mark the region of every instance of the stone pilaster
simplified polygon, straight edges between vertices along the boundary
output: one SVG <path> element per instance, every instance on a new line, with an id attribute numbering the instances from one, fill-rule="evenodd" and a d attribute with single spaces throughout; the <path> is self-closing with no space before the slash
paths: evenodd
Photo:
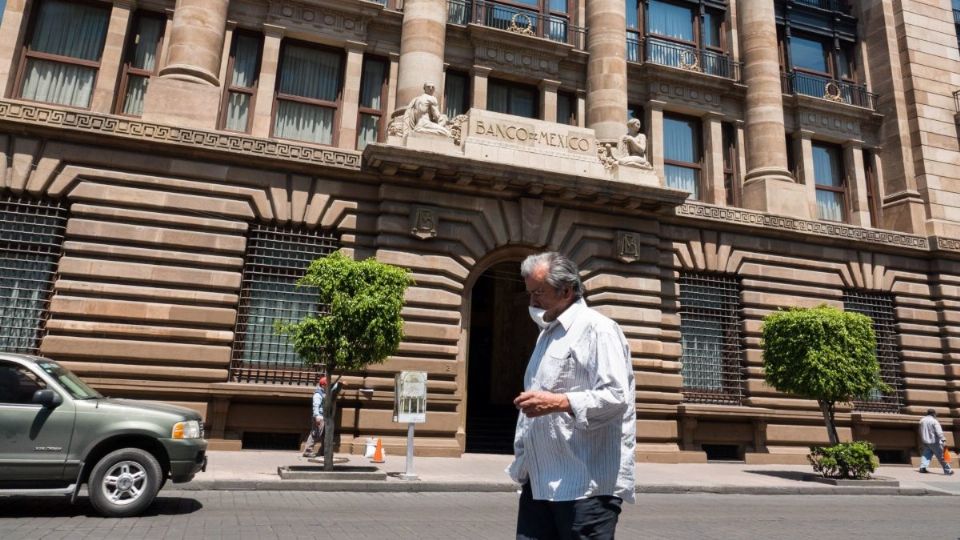
<path id="1" fill-rule="evenodd" d="M 591 0 L 586 3 L 587 50 L 589 54 L 587 68 L 587 92 L 586 117 L 587 127 L 594 129 L 599 140 L 616 140 L 626 133 L 627 109 L 626 23 L 625 4 L 622 0 Z"/>
<path id="2" fill-rule="evenodd" d="M 421 94 L 425 82 L 433 82 L 438 89 L 442 85 L 447 7 L 447 0 L 406 0 L 404 4 L 397 90 L 397 107 L 406 107 L 412 99 Z"/>
<path id="3" fill-rule="evenodd" d="M 135 7 L 132 1 L 115 1 L 112 8 L 99 70 L 92 96 L 90 108 L 93 112 L 106 113 L 112 113 L 115 101 L 120 102 L 124 97 L 116 94 L 119 71 L 123 61 L 124 46 L 132 12 Z"/>
<path id="4" fill-rule="evenodd" d="M 388 85 L 387 106 L 386 111 L 394 111 L 397 107 L 397 82 L 399 70 L 399 54 L 391 52 L 389 55 L 389 74 Z"/>
<path id="5" fill-rule="evenodd" d="M 540 97 L 540 105 L 541 117 L 544 121 L 553 122 L 557 122 L 557 93 L 560 85 L 560 81 L 544 79 L 539 83 Z"/>
<path id="6" fill-rule="evenodd" d="M 707 150 L 705 157 L 706 164 L 702 187 L 701 200 L 710 204 L 721 205 L 726 204 L 726 190 L 724 184 L 724 165 L 723 160 L 725 151 L 723 144 L 721 115 L 716 114 L 709 114 L 704 120 L 704 146 Z"/>
<path id="7" fill-rule="evenodd" d="M 14 64 L 17 57 L 16 52 L 23 40 L 26 25 L 24 23 L 25 18 L 26 0 L 7 0 L 0 24 L 0 89 L 5 97 L 13 94 L 13 87 L 16 76 Z"/>
<path id="8" fill-rule="evenodd" d="M 776 30 L 773 3 L 766 0 L 742 0 L 738 5 L 741 52 L 744 64 L 743 81 L 746 87 L 745 112 L 747 172 L 744 176 L 743 203 L 746 208 L 804 218 L 810 217 L 809 210 L 802 197 L 803 187 L 796 184 L 787 168 L 787 159 L 784 135 L 785 131 Z"/>
<path id="9" fill-rule="evenodd" d="M 203 129 L 216 129 L 221 95 L 219 76 L 226 29 L 226 19 L 229 0 L 179 0 L 173 18 L 165 64 L 161 66 L 158 77 L 152 79 L 144 101 L 143 117 L 145 121 Z"/>
<path id="10" fill-rule="evenodd" d="M 264 40 L 261 58 L 261 67 L 256 94 L 254 98 L 254 115 L 252 135 L 256 137 L 269 137 L 272 129 L 272 111 L 280 58 L 281 44 L 285 29 L 279 26 L 263 24 Z"/>
<path id="11" fill-rule="evenodd" d="M 646 132 L 649 138 L 653 143 L 649 145 L 650 162 L 659 177 L 662 185 L 664 182 L 664 158 L 663 141 L 664 137 L 663 116 L 664 102 L 656 100 L 651 100 L 647 102 L 646 110 Z"/>
<path id="12" fill-rule="evenodd" d="M 358 42 L 348 41 L 346 45 L 346 60 L 345 77 L 343 89 L 343 96 L 340 114 L 339 136 L 337 143 L 338 148 L 352 149 L 356 148 L 358 112 L 363 60 L 363 52 L 366 45 Z"/>
<path id="13" fill-rule="evenodd" d="M 483 66 L 475 65 L 472 69 L 472 97 L 471 108 L 483 109 L 484 111 L 487 107 L 487 100 L 488 78 L 491 68 Z"/>
<path id="14" fill-rule="evenodd" d="M 867 181 L 865 173 L 862 145 L 862 141 L 852 140 L 845 143 L 843 147 L 843 160 L 845 177 L 848 184 L 849 210 L 848 223 L 865 227 L 870 227 L 871 220 L 867 192 Z"/>
<path id="15" fill-rule="evenodd" d="M 806 130 L 800 130 L 794 134 L 794 141 L 795 157 L 798 164 L 797 180 L 801 182 L 804 192 L 802 199 L 809 209 L 809 216 L 813 219 L 818 219 L 818 214 L 816 196 L 816 185 L 813 155 L 813 142 L 812 140 L 813 132 Z"/>

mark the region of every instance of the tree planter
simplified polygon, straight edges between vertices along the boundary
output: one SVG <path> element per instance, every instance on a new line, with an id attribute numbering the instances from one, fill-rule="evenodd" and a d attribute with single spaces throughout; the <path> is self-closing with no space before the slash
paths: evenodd
<path id="1" fill-rule="evenodd" d="M 278 467 L 278 475 L 285 480 L 320 480 L 341 481 L 346 480 L 383 481 L 387 480 L 387 473 L 373 466 L 335 465 L 332 471 L 325 471 L 323 465 L 292 465 Z"/>
<path id="2" fill-rule="evenodd" d="M 900 487 L 899 481 L 888 477 L 877 477 L 860 480 L 848 479 L 826 478 L 818 475 L 810 474 L 805 477 L 804 480 L 841 487 Z"/>

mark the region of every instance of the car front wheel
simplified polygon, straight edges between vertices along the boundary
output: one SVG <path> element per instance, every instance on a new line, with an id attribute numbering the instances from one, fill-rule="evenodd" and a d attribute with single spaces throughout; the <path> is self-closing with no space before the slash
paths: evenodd
<path id="1" fill-rule="evenodd" d="M 162 472 L 159 464 L 152 454 L 137 448 L 125 448 L 107 454 L 93 467 L 88 484 L 88 488 L 91 504 L 101 514 L 112 517 L 124 517 L 139 514 L 152 503 L 160 487 Z"/>

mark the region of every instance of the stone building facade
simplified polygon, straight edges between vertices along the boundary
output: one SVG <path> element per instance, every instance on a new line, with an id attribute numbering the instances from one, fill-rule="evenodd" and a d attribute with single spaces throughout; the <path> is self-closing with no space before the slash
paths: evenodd
<path id="1" fill-rule="evenodd" d="M 105 394 L 179 402 L 201 410 L 214 448 L 293 447 L 306 426 L 312 377 L 273 330 L 274 320 L 296 318 L 316 307 L 294 283 L 309 260 L 338 249 L 410 268 L 416 282 L 407 293 L 404 342 L 387 363 L 347 375 L 339 420 L 342 449 L 359 451 L 370 434 L 398 450 L 406 429 L 392 422 L 393 374 L 404 369 L 429 372 L 428 422 L 417 429 L 417 454 L 447 456 L 508 449 L 516 414 L 511 405 L 533 342 L 518 267 L 523 256 L 546 249 L 568 252 L 582 267 L 588 303 L 620 322 L 630 342 L 637 381 L 637 459 L 670 462 L 733 458 L 756 462 L 796 462 L 827 435 L 815 403 L 776 393 L 763 382 L 759 335 L 762 316 L 780 307 L 828 304 L 872 315 L 885 379 L 897 392 L 848 405 L 839 415 L 841 437 L 873 440 L 885 461 L 906 462 L 916 444 L 916 416 L 931 406 L 939 411 L 951 443 L 960 431 L 960 170 L 955 94 L 960 85 L 957 16 L 949 0 L 270 0 L 5 0 L 0 23 L 0 339 L 5 349 L 37 352 L 59 360 Z M 409 119 L 425 82 L 435 83 L 441 128 L 427 134 Z M 631 117 L 641 119 L 649 168 L 624 162 L 622 139 Z"/>

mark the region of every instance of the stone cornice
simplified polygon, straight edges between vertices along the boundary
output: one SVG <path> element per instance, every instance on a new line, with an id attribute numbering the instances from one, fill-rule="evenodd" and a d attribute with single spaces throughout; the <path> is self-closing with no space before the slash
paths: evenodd
<path id="1" fill-rule="evenodd" d="M 278 140 L 256 138 L 239 134 L 191 129 L 145 122 L 136 119 L 74 110 L 63 109 L 36 103 L 24 103 L 0 99 L 0 124 L 7 123 L 29 127 L 50 128 L 94 135 L 115 137 L 135 141 L 173 145 L 194 150 L 206 150 L 229 153 L 240 156 L 283 160 L 314 165 L 360 171 L 361 157 L 359 152 L 313 146 Z"/>

